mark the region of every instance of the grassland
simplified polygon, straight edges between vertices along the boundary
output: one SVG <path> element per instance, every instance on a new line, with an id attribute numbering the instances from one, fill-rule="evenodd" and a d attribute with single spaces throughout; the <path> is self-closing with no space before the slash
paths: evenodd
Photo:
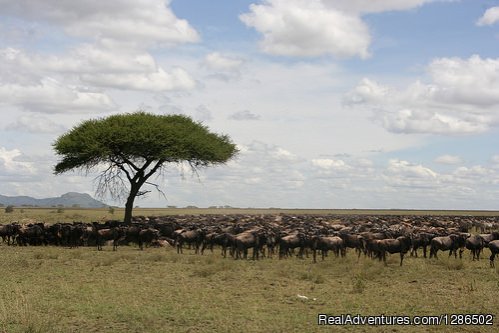
<path id="1" fill-rule="evenodd" d="M 499 216 L 499 211 L 482 211 L 456 210 L 452 211 L 444 210 L 439 211 L 431 210 L 378 210 L 372 209 L 368 210 L 346 209 L 282 209 L 272 208 L 268 209 L 264 208 L 224 208 L 220 209 L 216 208 L 135 208 L 133 212 L 135 216 L 189 215 L 210 214 L 312 214 L 323 215 L 327 214 L 350 215 L 447 215 L 497 216 Z M 41 221 L 49 223 L 78 221 L 87 222 L 113 220 L 122 220 L 124 216 L 124 208 L 116 208 L 112 214 L 108 208 L 93 209 L 77 208 L 58 208 L 16 207 L 12 213 L 5 213 L 4 209 L 0 208 L 0 224 L 7 223 L 14 221 Z"/>
<path id="2" fill-rule="evenodd" d="M 2 276 L 0 280 L 0 332 L 265 332 L 497 332 L 499 325 L 497 302 L 499 298 L 499 268 L 491 269 L 487 260 L 471 261 L 466 251 L 463 261 L 440 254 L 440 259 L 406 258 L 402 267 L 398 265 L 398 256 L 390 256 L 388 265 L 362 257 L 358 260 L 352 251 L 344 258 L 329 257 L 313 265 L 312 259 L 267 259 L 259 261 L 223 259 L 217 251 L 200 256 L 187 249 L 183 255 L 178 255 L 172 248 L 150 248 L 140 252 L 136 246 L 122 247 L 114 253 L 109 246 L 100 252 L 93 248 L 23 247 L 0 245 L 0 261 L 2 265 Z M 349 326 L 331 327 L 317 326 L 318 313 L 376 315 L 437 315 L 449 313 L 490 313 L 495 315 L 494 326 L 421 326 L 417 327 L 393 326 Z M 94 220 L 108 211 L 102 210 L 78 220 Z M 48 212 L 47 216 L 58 215 Z M 67 210 L 63 214 L 72 214 Z"/>

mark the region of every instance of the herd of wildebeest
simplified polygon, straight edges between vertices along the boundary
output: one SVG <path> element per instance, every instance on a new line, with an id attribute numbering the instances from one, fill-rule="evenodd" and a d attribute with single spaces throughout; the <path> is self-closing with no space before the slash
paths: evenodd
<path id="1" fill-rule="evenodd" d="M 490 251 L 490 266 L 494 268 L 494 258 L 499 252 L 499 216 L 406 216 L 384 215 L 375 216 L 357 215 L 269 215 L 190 215 L 149 217 L 137 216 L 131 224 L 115 221 L 86 223 L 80 222 L 47 224 L 42 222 L 22 223 L 14 222 L 0 226 L 0 236 L 6 245 L 27 246 L 49 245 L 69 247 L 94 246 L 100 251 L 105 244 L 113 245 L 113 250 L 122 245 L 137 244 L 142 251 L 145 246 L 174 246 L 178 253 L 183 253 L 183 248 L 187 246 L 197 254 L 203 254 L 206 249 L 213 251 L 215 246 L 220 247 L 223 258 L 229 255 L 236 259 L 246 259 L 251 248 L 253 260 L 276 257 L 282 259 L 294 256 L 302 258 L 311 254 L 315 263 L 318 251 L 323 261 L 330 251 L 336 256 L 345 256 L 348 250 L 354 252 L 357 257 L 363 255 L 386 262 L 386 254 L 400 253 L 400 266 L 406 254 L 417 257 L 419 248 L 426 259 L 429 247 L 429 257 L 437 258 L 438 251 L 448 251 L 450 256 L 462 258 L 463 250 L 468 249 L 472 260 L 479 260 L 484 247 L 488 247 Z"/>

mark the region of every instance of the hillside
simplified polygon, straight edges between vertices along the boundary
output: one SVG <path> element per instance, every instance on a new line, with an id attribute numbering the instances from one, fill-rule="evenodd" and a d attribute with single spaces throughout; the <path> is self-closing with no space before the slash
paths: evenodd
<path id="1" fill-rule="evenodd" d="M 67 207 L 78 206 L 84 208 L 98 208 L 107 206 L 108 205 L 93 198 L 89 195 L 85 193 L 69 192 L 58 197 L 38 199 L 27 196 L 8 196 L 0 195 L 0 204 L 17 206 L 36 206 L 43 207 L 62 206 Z"/>

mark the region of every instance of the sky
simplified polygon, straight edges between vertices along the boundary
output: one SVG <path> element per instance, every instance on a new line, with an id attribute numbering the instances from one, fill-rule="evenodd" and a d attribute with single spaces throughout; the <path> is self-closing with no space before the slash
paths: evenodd
<path id="1" fill-rule="evenodd" d="M 472 209 L 499 210 L 499 1 L 483 0 L 110 0 L 104 1 L 0 0 L 0 195 L 30 195 L 37 198 L 54 197 L 73 191 L 95 195 L 97 173 L 72 172 L 55 176 L 52 170 L 58 159 L 51 147 L 57 137 L 85 120 L 141 110 L 157 114 L 185 114 L 209 127 L 212 131 L 229 135 L 241 152 L 228 164 L 193 172 L 187 166 L 173 165 L 152 181 L 160 185 L 164 195 L 151 188 L 148 195 L 135 201 L 141 207 L 189 206 L 277 207 L 286 208 Z M 109 204 L 125 205 L 108 197 L 102 199 Z"/>

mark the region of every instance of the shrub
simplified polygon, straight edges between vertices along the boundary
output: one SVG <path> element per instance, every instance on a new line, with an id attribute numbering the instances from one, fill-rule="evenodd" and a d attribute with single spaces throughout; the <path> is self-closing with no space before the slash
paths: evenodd
<path id="1" fill-rule="evenodd" d="M 14 206 L 12 205 L 8 205 L 5 209 L 5 213 L 10 213 L 14 212 Z"/>

